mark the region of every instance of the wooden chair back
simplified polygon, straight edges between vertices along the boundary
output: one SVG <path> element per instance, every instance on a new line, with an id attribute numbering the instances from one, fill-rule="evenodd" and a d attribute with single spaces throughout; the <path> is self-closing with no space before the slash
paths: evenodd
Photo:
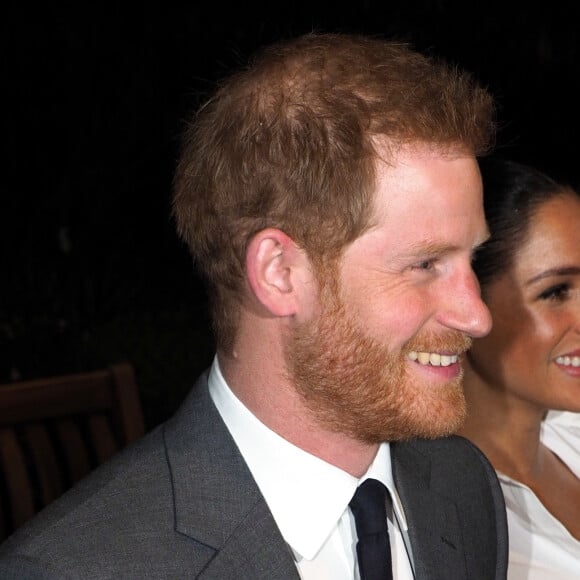
<path id="1" fill-rule="evenodd" d="M 104 370 L 0 385 L 0 541 L 96 467 L 122 448 L 144 434 L 144 424 L 141 406 L 132 366 L 126 362 Z"/>

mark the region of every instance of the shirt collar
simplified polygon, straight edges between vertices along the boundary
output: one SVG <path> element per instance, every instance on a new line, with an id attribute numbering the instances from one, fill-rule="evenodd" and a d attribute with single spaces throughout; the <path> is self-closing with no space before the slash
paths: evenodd
<path id="1" fill-rule="evenodd" d="M 370 477 L 380 480 L 391 493 L 394 509 L 402 528 L 407 529 L 402 506 L 393 482 L 389 443 L 383 443 L 367 472 L 360 480 L 335 466 L 299 448 L 272 431 L 254 416 L 233 393 L 223 378 L 216 355 L 208 379 L 210 394 L 249 468 L 286 542 L 303 558 L 312 559 L 322 547 L 346 509 L 359 483 Z"/>

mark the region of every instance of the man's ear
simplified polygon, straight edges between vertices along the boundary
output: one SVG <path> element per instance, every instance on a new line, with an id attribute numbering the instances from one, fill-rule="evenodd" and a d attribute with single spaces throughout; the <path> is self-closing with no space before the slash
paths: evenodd
<path id="1" fill-rule="evenodd" d="M 309 271 L 309 261 L 304 251 L 286 234 L 279 229 L 269 228 L 257 233 L 250 242 L 246 254 L 246 270 L 249 285 L 256 299 L 274 316 L 290 316 L 296 313 L 299 308 L 305 276 Z"/>

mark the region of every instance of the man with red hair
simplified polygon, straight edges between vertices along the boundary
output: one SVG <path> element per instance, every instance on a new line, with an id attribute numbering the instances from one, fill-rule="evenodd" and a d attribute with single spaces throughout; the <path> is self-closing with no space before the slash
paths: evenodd
<path id="1" fill-rule="evenodd" d="M 245 69 L 229 77 L 193 118 L 186 134 L 175 179 L 174 212 L 178 227 L 209 287 L 217 352 L 211 368 L 200 378 L 176 416 L 124 452 L 18 532 L 0 551 L 1 578 L 165 578 L 354 580 L 364 578 L 487 580 L 505 578 L 507 545 L 504 504 L 495 474 L 484 456 L 463 438 L 451 437 L 465 418 L 461 360 L 473 337 L 485 336 L 492 324 L 470 265 L 473 253 L 487 237 L 477 156 L 487 151 L 494 135 L 493 100 L 469 75 L 394 42 L 360 36 L 311 34 L 264 49 Z M 374 518 L 372 535 L 378 549 L 366 550 L 365 521 Z"/>

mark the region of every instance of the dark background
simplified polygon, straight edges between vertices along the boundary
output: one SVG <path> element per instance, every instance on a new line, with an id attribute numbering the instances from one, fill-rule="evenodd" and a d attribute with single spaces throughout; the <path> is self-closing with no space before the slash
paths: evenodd
<path id="1" fill-rule="evenodd" d="M 573 1 L 538 4 L 433 0 L 238 3 L 143 1 L 139 3 L 5 3 L 0 10 L 1 87 L 0 132 L 2 163 L 0 178 L 0 382 L 95 369 L 122 360 L 130 360 L 135 368 L 149 428 L 172 413 L 200 370 L 210 362 L 213 350 L 207 317 L 206 298 L 184 246 L 177 240 L 170 214 L 171 179 L 184 118 L 206 96 L 216 80 L 235 67 L 260 45 L 310 31 L 363 32 L 410 41 L 419 50 L 443 57 L 473 72 L 497 97 L 501 126 L 499 146 L 514 158 L 533 163 L 560 178 L 575 183 L 578 177 L 577 150 L 580 57 L 577 37 L 579 9 Z"/>

